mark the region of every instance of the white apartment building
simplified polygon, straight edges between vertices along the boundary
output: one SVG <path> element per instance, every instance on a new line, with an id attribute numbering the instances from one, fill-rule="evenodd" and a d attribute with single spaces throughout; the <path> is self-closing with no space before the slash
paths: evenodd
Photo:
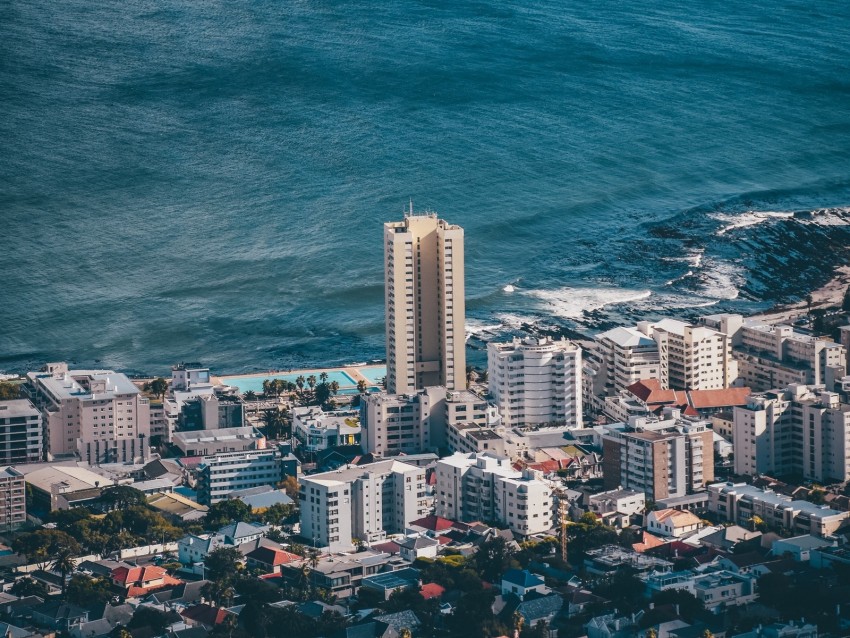
<path id="1" fill-rule="evenodd" d="M 660 364 L 659 380 L 664 388 L 698 390 L 721 389 L 731 386 L 738 377 L 737 363 L 732 357 L 732 339 L 722 332 L 703 326 L 696 326 L 672 319 L 664 319 L 654 324 L 638 323 L 638 329 L 651 335 L 658 345 Z"/>
<path id="2" fill-rule="evenodd" d="M 172 392 L 182 391 L 183 392 L 188 392 L 202 388 L 212 387 L 212 382 L 209 368 L 203 367 L 198 364 L 181 364 L 172 366 L 172 375 L 171 388 Z"/>
<path id="3" fill-rule="evenodd" d="M 47 450 L 50 458 L 63 455 L 77 454 L 82 460 L 92 464 L 115 462 L 131 462 L 148 457 L 149 451 L 150 421 L 149 402 L 125 375 L 107 370 L 69 370 L 66 363 L 49 363 L 42 372 L 29 372 L 25 389 L 33 403 L 42 410 L 47 436 Z"/>
<path id="4" fill-rule="evenodd" d="M 342 410 L 325 413 L 320 406 L 301 406 L 292 408 L 291 414 L 292 420 L 293 435 L 298 441 L 301 448 L 310 452 L 318 452 L 331 447 L 360 444 L 361 440 L 361 429 L 358 410 Z"/>
<path id="5" fill-rule="evenodd" d="M 624 488 L 644 492 L 648 498 L 656 501 L 684 496 L 702 490 L 706 484 L 714 479 L 713 434 L 706 421 L 689 421 L 681 419 L 678 410 L 667 408 L 664 412 L 664 418 L 660 420 L 633 418 L 628 427 L 623 424 L 604 425 L 603 448 L 603 468 L 604 488 L 609 489 Z"/>
<path id="6" fill-rule="evenodd" d="M 582 424 L 582 351 L 578 345 L 564 339 L 558 341 L 547 338 L 538 338 L 515 339 L 508 343 L 488 343 L 488 369 L 489 391 L 506 427 L 563 424 L 579 429 Z"/>
<path id="7" fill-rule="evenodd" d="M 553 495 L 549 484 L 539 479 L 539 474 L 531 470 L 519 471 L 513 469 L 508 458 L 493 456 L 489 454 L 467 454 L 457 453 L 438 461 L 436 470 L 435 502 L 437 515 L 451 520 L 492 522 L 509 527 L 511 531 L 520 536 L 527 536 L 548 531 L 552 528 Z"/>
<path id="8" fill-rule="evenodd" d="M 198 476 L 197 495 L 199 504 L 209 505 L 226 499 L 228 494 L 233 491 L 268 485 L 275 485 L 284 479 L 284 472 L 281 452 L 276 449 L 261 448 L 234 452 L 223 452 L 203 456 L 198 467 Z"/>
<path id="9" fill-rule="evenodd" d="M 360 413 L 361 433 L 361 446 L 364 451 L 383 456 L 389 456 L 403 452 L 409 454 L 444 448 L 448 446 L 447 429 L 448 424 L 469 423 L 487 425 L 498 421 L 496 411 L 483 399 L 468 391 L 448 391 L 442 386 L 426 387 L 412 394 L 398 394 L 376 393 L 362 396 Z"/>
<path id="10" fill-rule="evenodd" d="M 26 489 L 24 475 L 13 467 L 2 467 L 0 471 L 0 531 L 10 531 L 16 529 L 26 522 Z"/>
<path id="11" fill-rule="evenodd" d="M 328 547 L 331 551 L 351 549 L 353 539 L 361 539 L 367 542 L 381 541 L 388 534 L 403 533 L 411 522 L 427 515 L 430 510 L 430 499 L 426 496 L 425 469 L 397 461 L 386 460 L 380 462 L 302 477 L 300 481 L 300 508 L 301 536 L 309 540 L 317 547 Z"/>
<path id="12" fill-rule="evenodd" d="M 464 234 L 462 228 L 440 219 L 434 213 L 414 214 L 412 208 L 401 222 L 388 222 L 384 226 L 387 371 L 386 383 L 389 393 L 408 394 L 429 386 L 441 385 L 451 390 L 466 389 L 464 266 Z"/>
<path id="13" fill-rule="evenodd" d="M 595 336 L 597 346 L 596 350 L 602 366 L 597 376 L 599 380 L 595 393 L 607 396 L 615 396 L 637 381 L 645 379 L 660 379 L 661 363 L 657 344 L 654 339 L 634 327 L 618 327 Z"/>
<path id="14" fill-rule="evenodd" d="M 702 318 L 702 323 L 720 330 L 731 337 L 733 345 L 733 355 L 738 363 L 739 384 L 750 387 L 755 391 L 764 391 L 787 387 L 792 384 L 825 385 L 830 386 L 847 373 L 847 348 L 841 344 L 795 331 L 792 326 L 767 324 L 759 320 L 747 319 L 735 314 L 720 314 Z"/>
<path id="15" fill-rule="evenodd" d="M 28 400 L 23 399 L 0 401 L 0 464 L 11 465 L 44 461 L 44 455 L 42 413 Z"/>
<path id="16" fill-rule="evenodd" d="M 776 528 L 783 527 L 792 533 L 809 534 L 824 536 L 834 533 L 850 513 L 832 509 L 828 507 L 790 498 L 769 490 L 763 490 L 748 484 L 735 484 L 730 482 L 709 485 L 707 489 L 709 496 L 709 510 L 726 520 L 747 527 L 753 516 L 758 516 L 769 525 Z"/>
<path id="17" fill-rule="evenodd" d="M 805 479 L 824 483 L 850 481 L 850 405 L 841 402 L 840 394 L 825 391 L 823 387 L 796 384 L 780 391 L 765 392 L 749 397 L 746 407 L 735 407 L 733 415 L 734 466 L 736 474 L 753 476 L 760 473 L 777 474 L 802 474 Z"/>

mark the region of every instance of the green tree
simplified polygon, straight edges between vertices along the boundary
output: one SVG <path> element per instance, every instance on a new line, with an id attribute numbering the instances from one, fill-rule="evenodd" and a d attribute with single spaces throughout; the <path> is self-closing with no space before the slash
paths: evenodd
<path id="1" fill-rule="evenodd" d="M 65 597 L 67 589 L 67 575 L 75 570 L 76 563 L 70 550 L 65 547 L 55 554 L 52 564 L 52 569 L 60 573 L 62 586 L 62 597 Z"/>
<path id="2" fill-rule="evenodd" d="M 104 505 L 107 510 L 124 510 L 133 506 L 144 505 L 146 502 L 145 494 L 141 491 L 128 485 L 112 485 L 104 488 L 101 492 L 100 500 Z"/>
<path id="3" fill-rule="evenodd" d="M 38 596 L 45 600 L 49 593 L 49 591 L 46 585 L 29 577 L 25 577 L 15 582 L 10 589 L 10 593 L 16 596 L 22 597 L 31 596 Z"/>
<path id="4" fill-rule="evenodd" d="M 362 394 L 366 393 L 368 389 L 368 385 L 366 381 L 361 379 L 357 383 L 357 387 L 358 393 Z"/>
<path id="5" fill-rule="evenodd" d="M 248 401 L 252 402 L 257 400 L 257 396 L 255 392 L 253 390 L 249 390 L 243 394 L 243 398 L 247 401 Z"/>
<path id="6" fill-rule="evenodd" d="M 8 382 L 9 381 L 0 381 L 0 400 L 12 400 L 20 398 L 20 384 Z"/>
<path id="7" fill-rule="evenodd" d="M 25 556 L 29 562 L 39 564 L 43 568 L 62 551 L 67 551 L 72 555 L 79 555 L 81 551 L 80 544 L 70 535 L 60 530 L 46 529 L 40 529 L 17 537 L 13 542 L 12 546 L 14 551 Z"/>
<path id="8" fill-rule="evenodd" d="M 111 583 L 106 578 L 91 578 L 82 574 L 74 574 L 68 584 L 66 592 L 66 597 L 69 602 L 82 606 L 92 605 L 109 601 L 112 597 Z"/>
<path id="9" fill-rule="evenodd" d="M 299 485 L 295 476 L 288 476 L 280 483 L 280 488 L 284 490 L 288 496 L 297 502 L 299 491 Z"/>
<path id="10" fill-rule="evenodd" d="M 157 397 L 163 400 L 168 391 L 169 385 L 167 380 L 161 377 L 158 377 L 147 383 L 143 387 L 143 389 L 156 397 Z"/>
<path id="11" fill-rule="evenodd" d="M 150 606 L 139 606 L 135 610 L 131 619 L 127 625 L 127 629 L 139 629 L 148 627 L 152 629 L 154 635 L 161 635 L 170 624 L 168 616 L 165 612 Z"/>
<path id="12" fill-rule="evenodd" d="M 241 564 L 241 555 L 237 547 L 223 546 L 215 549 L 208 553 L 204 560 L 205 574 L 206 578 L 217 583 L 230 584 L 235 577 Z"/>
<path id="13" fill-rule="evenodd" d="M 268 507 L 261 513 L 259 517 L 261 521 L 267 524 L 280 525 L 294 513 L 295 509 L 293 505 L 278 503 Z"/>
<path id="14" fill-rule="evenodd" d="M 303 391 L 306 381 L 305 377 L 303 375 L 299 375 L 296 379 L 295 383 L 297 388 L 298 394 L 301 395 L 303 394 Z"/>
<path id="15" fill-rule="evenodd" d="M 473 557 L 472 562 L 477 572 L 481 578 L 489 582 L 495 582 L 501 575 L 505 571 L 510 567 L 513 554 L 504 537 L 497 536 L 482 543 Z"/>
<path id="16" fill-rule="evenodd" d="M 283 413 L 277 409 L 273 409 L 265 412 L 262 418 L 264 424 L 263 429 L 264 434 L 270 439 L 276 439 L 280 438 L 286 427 L 286 419 Z"/>
<path id="17" fill-rule="evenodd" d="M 208 529 L 217 529 L 232 522 L 247 522 L 251 519 L 252 515 L 251 507 L 239 499 L 228 499 L 210 505 L 205 518 L 205 527 Z"/>

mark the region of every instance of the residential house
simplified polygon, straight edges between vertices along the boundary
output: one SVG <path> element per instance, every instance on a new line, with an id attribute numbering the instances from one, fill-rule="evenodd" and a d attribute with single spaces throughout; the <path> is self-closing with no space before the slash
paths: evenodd
<path id="1" fill-rule="evenodd" d="M 527 570 L 511 569 L 503 574 L 501 582 L 501 591 L 503 595 L 512 594 L 516 596 L 523 601 L 527 595 L 533 592 L 536 594 L 543 595 L 549 593 L 549 589 L 541 578 Z"/>
<path id="2" fill-rule="evenodd" d="M 686 534 L 700 529 L 703 525 L 701 519 L 692 513 L 687 511 L 669 508 L 650 512 L 647 516 L 647 527 L 649 532 L 663 536 L 678 538 Z"/>
<path id="3" fill-rule="evenodd" d="M 112 584 L 123 592 L 126 597 L 136 597 L 143 596 L 155 590 L 171 586 L 179 585 L 183 582 L 174 578 L 167 573 L 165 569 L 157 566 L 134 566 L 128 567 L 122 566 L 114 569 L 111 575 Z"/>
<path id="4" fill-rule="evenodd" d="M 259 569 L 266 573 L 280 573 L 283 565 L 302 560 L 302 557 L 286 551 L 281 548 L 263 547 L 258 547 L 246 555 L 247 565 L 249 569 Z"/>

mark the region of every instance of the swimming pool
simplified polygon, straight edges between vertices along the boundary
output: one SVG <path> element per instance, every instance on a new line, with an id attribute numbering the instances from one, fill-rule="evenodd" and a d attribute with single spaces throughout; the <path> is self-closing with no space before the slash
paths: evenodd
<path id="1" fill-rule="evenodd" d="M 357 371 L 372 383 L 376 385 L 381 385 L 387 373 L 387 369 L 385 365 L 381 366 L 359 368 Z"/>
<path id="2" fill-rule="evenodd" d="M 346 388 L 344 389 L 340 389 L 337 394 L 340 395 L 351 395 L 360 394 L 356 388 Z M 367 392 L 373 393 L 382 391 L 382 388 L 375 386 L 371 386 L 367 388 Z"/>
<path id="3" fill-rule="evenodd" d="M 262 393 L 263 389 L 263 380 L 280 379 L 294 383 L 298 377 L 303 375 L 306 379 L 311 374 L 303 373 L 283 373 L 269 374 L 264 374 L 241 377 L 222 377 L 221 379 L 224 384 L 236 387 L 241 394 L 250 391 L 257 393 Z M 356 382 L 347 374 L 343 371 L 339 370 L 327 370 L 328 378 L 328 383 L 336 381 L 341 388 L 346 387 L 356 387 Z M 316 378 L 319 384 L 319 373 L 312 373 Z M 308 387 L 305 381 L 305 388 Z"/>

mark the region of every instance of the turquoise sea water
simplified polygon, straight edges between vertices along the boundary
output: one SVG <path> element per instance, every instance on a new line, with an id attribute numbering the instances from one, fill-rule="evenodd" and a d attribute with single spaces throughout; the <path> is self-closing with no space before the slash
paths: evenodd
<path id="1" fill-rule="evenodd" d="M 0 6 L 0 369 L 24 370 L 54 359 L 161 374 L 176 360 L 201 360 L 217 371 L 235 372 L 338 364 L 384 357 L 381 223 L 399 217 L 411 196 L 417 209 L 430 208 L 465 227 L 469 328 L 502 336 L 531 321 L 598 330 L 613 321 L 718 310 L 749 310 L 798 297 L 827 278 L 833 265 L 848 259 L 847 207 L 850 201 L 850 4 L 837 2 L 615 2 L 376 2 L 132 0 L 128 2 L 20 0 Z M 829 214 L 786 216 L 828 207 Z"/>

